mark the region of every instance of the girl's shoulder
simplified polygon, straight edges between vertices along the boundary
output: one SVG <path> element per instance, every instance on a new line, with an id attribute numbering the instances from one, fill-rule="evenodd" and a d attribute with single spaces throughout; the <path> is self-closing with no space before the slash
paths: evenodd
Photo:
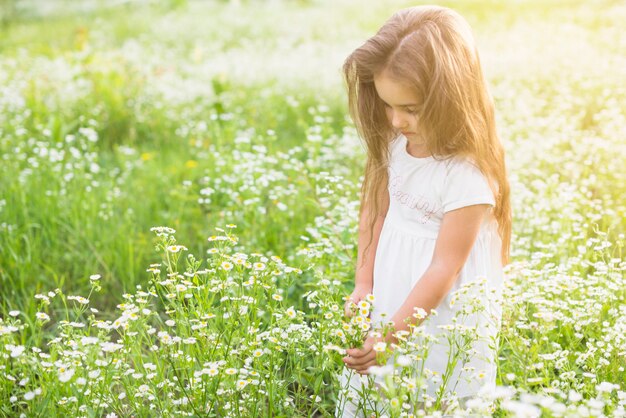
<path id="1" fill-rule="evenodd" d="M 461 173 L 465 173 L 482 174 L 478 165 L 472 157 L 468 156 L 455 155 L 444 158 L 440 160 L 444 166 L 448 175 L 452 174 Z"/>
<path id="2" fill-rule="evenodd" d="M 462 156 L 456 155 L 441 161 L 444 167 L 444 174 L 445 178 L 444 182 L 447 184 L 455 184 L 459 186 L 465 185 L 470 188 L 477 187 L 482 188 L 490 183 L 488 178 L 481 170 L 474 158 L 470 156 Z"/>
<path id="3" fill-rule="evenodd" d="M 458 156 L 454 156 L 445 162 L 445 175 L 443 191 L 446 211 L 455 209 L 466 205 L 483 203 L 495 206 L 495 196 L 491 188 L 489 180 L 481 171 L 474 159 L 470 157 Z"/>

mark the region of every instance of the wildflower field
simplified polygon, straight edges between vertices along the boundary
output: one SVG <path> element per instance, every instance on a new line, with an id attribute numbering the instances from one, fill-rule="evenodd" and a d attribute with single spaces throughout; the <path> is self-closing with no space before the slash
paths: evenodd
<path id="1" fill-rule="evenodd" d="M 359 306 L 358 316 L 344 317 L 344 298 L 353 290 L 356 232 L 364 151 L 349 119 L 340 68 L 344 58 L 399 8 L 417 3 L 397 0 L 170 1 L 0 2 L 0 235 L 0 417 L 174 417 L 331 417 L 337 408 L 342 350 L 364 338 L 374 297 Z M 427 370 L 415 373 L 433 338 L 416 326 L 397 347 L 377 347 L 382 358 L 399 353 L 396 369 L 374 371 L 386 377 L 383 391 L 361 394 L 365 410 L 374 399 L 386 408 L 373 416 L 402 417 L 421 416 L 626 417 L 626 289 L 624 251 L 626 218 L 626 5 L 620 0 L 500 1 L 438 1 L 461 12 L 473 26 L 496 109 L 499 131 L 506 148 L 514 214 L 512 260 L 506 271 L 496 393 L 483 393 L 462 407 L 454 402 L 453 388 L 421 404 Z M 471 314 L 472 286 L 458 290 L 459 315 Z M 472 337 L 472 330 L 450 323 L 462 342 Z"/>

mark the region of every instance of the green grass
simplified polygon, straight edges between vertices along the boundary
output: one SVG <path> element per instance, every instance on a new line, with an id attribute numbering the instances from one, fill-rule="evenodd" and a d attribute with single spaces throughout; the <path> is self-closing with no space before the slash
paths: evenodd
<path id="1" fill-rule="evenodd" d="M 255 310 L 263 311 L 261 329 L 279 334 L 285 352 L 265 344 L 281 370 L 274 375 L 270 363 L 254 363 L 266 376 L 253 391 L 228 393 L 256 416 L 332 415 L 341 361 L 323 346 L 340 342 L 332 335 L 343 319 L 332 308 L 353 286 L 358 190 L 365 156 L 346 114 L 345 95 L 339 70 L 342 58 L 407 1 L 387 1 L 362 11 L 355 1 L 266 3 L 250 1 L 239 7 L 223 2 L 156 3 L 104 8 L 88 13 L 66 10 L 46 18 L 20 14 L 1 29 L 0 48 L 0 372 L 28 381 L 23 387 L 7 378 L 0 380 L 0 412 L 6 416 L 20 413 L 101 416 L 107 413 L 149 415 L 154 412 L 137 394 L 144 381 L 122 371 L 150 362 L 159 368 L 149 392 L 166 400 L 156 404 L 160 415 L 195 411 L 214 399 L 218 417 L 230 413 L 217 389 L 233 390 L 207 381 L 195 386 L 192 373 L 221 358 L 240 369 L 257 342 L 226 317 L 205 329 L 203 339 L 232 330 L 233 340 L 207 354 L 211 340 L 175 347 L 198 360 L 191 365 L 173 351 L 153 352 L 150 345 L 161 344 L 149 328 L 200 339 L 192 327 L 195 314 L 239 314 L 240 304 L 218 304 L 213 280 L 226 277 L 206 250 L 214 245 L 206 239 L 232 223 L 242 244 L 220 255 L 220 263 L 237 252 L 278 256 L 303 271 L 286 281 L 268 283 L 272 290 L 236 288 L 228 296 L 254 296 L 243 319 L 256 321 Z M 529 407 L 541 405 L 544 416 L 559 416 L 559 402 L 573 415 L 587 409 L 617 416 L 624 407 L 625 300 L 623 247 L 626 228 L 625 110 L 621 26 L 626 10 L 616 1 L 444 2 L 460 11 L 474 27 L 497 110 L 499 131 L 506 146 L 514 209 L 513 263 L 508 269 L 497 383 L 516 389 L 509 397 Z M 170 226 L 203 266 L 217 269 L 197 282 L 189 300 L 167 299 L 167 290 L 148 269 L 151 263 L 164 262 L 155 251 L 154 226 Z M 59 366 L 46 366 L 29 348 L 38 346 L 64 365 L 73 367 L 63 347 L 88 335 L 133 348 L 111 355 L 90 347 L 68 384 L 59 381 Z M 145 304 L 151 311 L 127 329 L 98 329 L 99 320 L 115 321 L 126 309 L 117 307 L 151 288 L 157 292 Z M 289 306 L 297 310 L 301 335 L 280 336 Z M 515 415 L 516 404 L 502 399 L 494 416 Z M 88 383 L 89 395 L 75 381 L 98 368 L 102 374 Z M 61 289 L 49 307 L 33 296 Z M 66 300 L 68 295 L 88 295 L 95 287 L 88 306 Z M 124 366 L 95 366 L 96 358 L 116 359 Z M 174 404 L 188 389 L 195 392 L 188 406 Z M 10 345 L 29 347 L 28 354 L 12 358 Z M 23 397 L 38 388 L 45 389 L 32 402 Z M 62 320 L 86 323 L 86 328 L 69 328 Z M 51 322 L 36 321 L 36 312 L 48 312 Z M 317 289 L 316 307 L 304 295 Z M 245 269 L 238 272 L 241 283 L 252 273 Z M 620 385 L 606 393 L 602 381 Z M 278 291 L 285 297 L 279 305 L 271 296 Z M 102 276 L 96 287 L 89 277 L 94 273 Z M 284 315 L 275 329 L 272 314 Z M 77 404 L 62 399 L 79 396 Z M 47 346 L 56 337 L 63 344 Z"/>

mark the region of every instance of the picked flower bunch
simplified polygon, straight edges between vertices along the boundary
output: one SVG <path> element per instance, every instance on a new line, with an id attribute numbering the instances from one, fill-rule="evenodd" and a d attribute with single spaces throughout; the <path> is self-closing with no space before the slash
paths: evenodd
<path id="1" fill-rule="evenodd" d="M 327 344 L 324 348 L 328 351 L 336 351 L 342 355 L 346 355 L 346 349 L 351 348 L 363 348 L 364 341 L 369 337 L 379 338 L 391 331 L 390 324 L 384 324 L 380 326 L 372 324 L 371 315 L 375 298 L 373 294 L 367 294 L 361 300 L 356 303 L 348 296 L 343 297 L 347 307 L 347 311 L 342 319 L 340 328 L 336 328 L 331 334 L 336 344 Z M 375 343 L 373 348 L 377 353 L 377 357 L 381 362 L 385 361 L 389 350 L 388 344 L 382 341 Z"/>
<path id="2" fill-rule="evenodd" d="M 342 298 L 349 307 L 348 313 L 344 313 L 343 317 L 333 324 L 333 329 L 329 332 L 330 338 L 329 343 L 324 346 L 324 350 L 329 351 L 335 351 L 342 355 L 346 355 L 346 349 L 351 348 L 362 347 L 363 343 L 372 327 L 370 315 L 373 306 L 374 298 L 373 294 L 367 294 L 358 304 L 351 300 L 349 295 Z"/>
<path id="3" fill-rule="evenodd" d="M 367 294 L 362 300 L 356 303 L 347 295 L 344 299 L 348 305 L 348 309 L 350 313 L 342 324 L 342 330 L 336 334 L 342 338 L 342 343 L 347 346 L 357 348 L 362 347 L 364 341 L 372 327 L 372 324 L 370 316 L 375 298 L 373 294 Z"/>

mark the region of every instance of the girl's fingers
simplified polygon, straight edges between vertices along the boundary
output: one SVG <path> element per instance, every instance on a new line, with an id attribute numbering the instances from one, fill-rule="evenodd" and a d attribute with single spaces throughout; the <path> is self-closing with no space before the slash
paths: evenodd
<path id="1" fill-rule="evenodd" d="M 345 364 L 352 367 L 361 367 L 362 365 L 367 364 L 373 360 L 375 360 L 375 356 L 372 356 L 370 352 L 362 356 L 357 357 L 355 356 L 351 356 L 347 358 L 346 357 Z"/>
<path id="2" fill-rule="evenodd" d="M 353 311 L 350 309 L 352 301 L 348 301 L 345 305 L 344 310 L 347 317 L 352 317 L 353 315 Z"/>
<path id="3" fill-rule="evenodd" d="M 366 354 L 357 349 L 348 349 L 346 352 L 348 355 L 349 356 L 353 358 L 359 358 Z"/>
<path id="4" fill-rule="evenodd" d="M 345 302 L 344 307 L 344 312 L 347 317 L 351 317 L 352 315 L 352 313 L 350 309 L 351 303 L 355 303 L 353 302 L 353 298 L 351 298 Z"/>
<path id="5" fill-rule="evenodd" d="M 376 364 L 370 363 L 368 363 L 360 367 L 354 369 L 357 373 L 364 374 L 369 374 L 368 368 Z"/>

